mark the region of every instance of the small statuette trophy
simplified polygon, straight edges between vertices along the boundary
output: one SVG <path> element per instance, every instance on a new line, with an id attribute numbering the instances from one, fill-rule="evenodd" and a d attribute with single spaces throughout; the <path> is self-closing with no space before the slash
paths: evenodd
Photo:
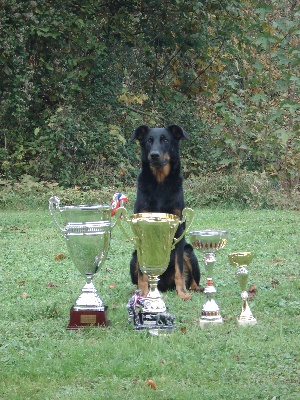
<path id="1" fill-rule="evenodd" d="M 111 233 L 112 228 L 111 221 L 111 205 L 88 205 L 60 206 L 60 199 L 54 196 L 49 199 L 49 206 L 50 212 L 57 226 L 63 232 L 71 259 L 81 274 L 86 277 L 86 282 L 79 297 L 70 311 L 70 321 L 67 330 L 74 330 L 86 326 L 106 326 L 110 324 L 107 318 L 107 306 L 104 306 L 93 283 L 93 277 L 98 271 L 106 259 L 110 243 Z M 55 215 L 54 206 L 61 214 L 64 225 L 61 227 Z"/>
<path id="2" fill-rule="evenodd" d="M 208 323 L 222 323 L 223 321 L 220 313 L 220 309 L 214 298 L 217 289 L 214 287 L 212 278 L 213 274 L 214 265 L 216 261 L 215 255 L 216 251 L 222 249 L 226 243 L 227 232 L 219 230 L 200 230 L 196 231 L 190 232 L 190 237 L 193 247 L 200 250 L 204 255 L 203 261 L 204 261 L 207 277 L 206 286 L 204 292 L 207 296 L 207 300 L 202 308 L 200 322 L 200 328 L 204 329 Z"/>
<path id="3" fill-rule="evenodd" d="M 238 252 L 229 254 L 229 260 L 232 265 L 238 268 L 236 275 L 240 285 L 242 291 L 241 295 L 242 301 L 242 310 L 240 315 L 237 321 L 239 326 L 252 325 L 256 324 L 257 320 L 253 316 L 248 303 L 248 293 L 246 289 L 247 282 L 248 278 L 248 270 L 245 268 L 249 265 L 253 258 L 253 252 Z"/>
<path id="4" fill-rule="evenodd" d="M 170 260 L 170 252 L 182 238 L 192 222 L 194 213 L 190 208 L 184 208 L 182 215 L 182 222 L 176 215 L 164 213 L 141 213 L 133 214 L 129 219 L 125 218 L 127 213 L 125 208 L 121 207 L 116 212 L 116 221 L 123 233 L 133 244 L 137 252 L 138 263 L 142 272 L 148 275 L 149 286 L 150 288 L 147 297 L 140 296 L 138 289 L 135 293 L 128 301 L 127 308 L 129 315 L 128 323 L 133 322 L 135 330 L 139 330 L 148 329 L 151 334 L 158 335 L 171 332 L 174 328 L 174 321 L 175 317 L 169 313 L 165 304 L 157 287 L 159 276 L 163 274 L 167 268 Z M 185 230 L 179 238 L 174 237 L 178 227 L 182 223 L 186 221 L 188 216 L 188 221 Z M 135 237 L 131 237 L 124 225 L 128 223 Z M 123 219 L 119 218 L 122 213 Z"/>

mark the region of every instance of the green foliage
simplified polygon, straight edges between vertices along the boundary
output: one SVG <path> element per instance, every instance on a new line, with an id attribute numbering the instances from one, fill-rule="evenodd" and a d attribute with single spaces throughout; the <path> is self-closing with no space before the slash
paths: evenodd
<path id="1" fill-rule="evenodd" d="M 63 2 L 0 0 L 1 37 L 0 42 L 0 174 L 7 179 L 15 179 L 27 174 L 41 180 L 54 180 L 67 187 L 78 184 L 98 188 L 106 184 L 125 185 L 132 183 L 135 178 L 139 164 L 136 147 L 127 143 L 133 129 L 140 124 L 159 125 L 178 123 L 190 133 L 192 141 L 184 145 L 182 152 L 187 161 L 185 175 L 200 175 L 226 167 L 234 167 L 266 173 L 290 189 L 299 185 L 300 155 L 299 126 L 299 64 L 299 4 L 285 0 L 260 2 L 256 0 L 250 2 L 230 0 L 215 2 L 190 0 L 162 1 L 84 1 L 79 3 L 69 0 Z"/>
<path id="2" fill-rule="evenodd" d="M 223 207 L 231 209 L 275 209 L 273 208 L 284 209 L 299 210 L 300 198 L 299 191 L 299 187 L 288 190 L 277 183 L 272 182 L 265 173 L 251 172 L 245 170 L 237 169 L 229 174 L 217 173 L 209 173 L 201 177 L 191 177 L 184 182 L 185 196 L 186 204 L 192 207 Z"/>
<path id="3" fill-rule="evenodd" d="M 185 202 L 188 207 L 220 207 L 230 209 L 271 209 L 300 210 L 300 195 L 298 186 L 289 190 L 269 180 L 265 173 L 251 172 L 237 169 L 230 174 L 216 173 L 209 173 L 199 177 L 191 176 L 184 181 Z M 58 196 L 63 204 L 76 204 L 109 203 L 113 199 L 113 194 L 120 191 L 126 194 L 129 199 L 128 207 L 132 210 L 136 194 L 136 186 L 115 185 L 104 186 L 93 190 L 88 187 L 77 186 L 70 188 L 59 186 L 57 182 L 38 181 L 29 175 L 24 175 L 17 181 L 0 180 L 0 205 L 2 209 L 47 208 L 49 198 L 53 195 Z"/>

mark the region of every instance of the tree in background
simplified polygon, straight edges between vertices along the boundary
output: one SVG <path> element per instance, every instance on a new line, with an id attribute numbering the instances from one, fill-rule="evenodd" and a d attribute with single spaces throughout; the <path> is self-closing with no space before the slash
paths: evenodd
<path id="1" fill-rule="evenodd" d="M 258 2 L 173 0 L 162 2 L 157 0 L 131 1 L 34 1 L 0 0 L 1 37 L 0 75 L 1 110 L 0 169 L 5 178 L 16 178 L 25 173 L 40 179 L 55 180 L 66 186 L 77 184 L 95 187 L 120 182 L 131 183 L 139 164 L 137 146 L 126 144 L 131 132 L 138 124 L 161 125 L 180 123 L 191 135 L 192 141 L 184 146 L 183 151 L 188 167 L 185 174 L 199 175 L 204 171 L 212 171 L 234 167 L 265 171 L 290 184 L 297 184 L 299 179 L 299 7 L 295 1 L 274 1 Z"/>

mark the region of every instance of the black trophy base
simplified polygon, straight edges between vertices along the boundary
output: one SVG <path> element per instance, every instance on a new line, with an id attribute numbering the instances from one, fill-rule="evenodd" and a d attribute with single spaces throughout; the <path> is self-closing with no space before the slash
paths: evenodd
<path id="1" fill-rule="evenodd" d="M 70 320 L 69 324 L 66 329 L 69 330 L 77 330 L 88 326 L 101 327 L 105 327 L 109 326 L 110 322 L 107 318 L 107 306 L 105 306 L 104 311 L 84 310 L 75 310 L 73 306 L 70 310 Z"/>
<path id="2" fill-rule="evenodd" d="M 134 330 L 141 331 L 148 331 L 154 335 L 161 335 L 169 333 L 175 329 L 174 323 L 175 317 L 169 313 L 167 309 L 161 312 L 154 311 L 154 312 L 149 311 L 149 307 L 147 311 L 146 310 L 145 304 L 154 300 L 151 298 L 139 296 L 139 290 L 136 290 L 132 297 L 129 300 L 127 304 L 128 318 L 128 323 L 131 324 L 133 323 Z"/>
<path id="3" fill-rule="evenodd" d="M 175 328 L 174 323 L 175 317 L 166 311 L 162 313 L 154 313 L 141 311 L 138 312 L 134 321 L 134 330 L 139 331 L 143 331 L 147 330 L 154 335 L 161 335 L 171 333 Z"/>

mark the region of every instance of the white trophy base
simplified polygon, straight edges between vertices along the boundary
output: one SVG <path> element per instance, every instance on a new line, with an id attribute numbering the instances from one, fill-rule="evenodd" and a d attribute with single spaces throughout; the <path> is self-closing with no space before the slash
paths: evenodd
<path id="1" fill-rule="evenodd" d="M 253 325 L 257 324 L 257 320 L 253 317 L 249 319 L 246 319 L 238 318 L 237 321 L 238 326 L 246 326 Z"/>

